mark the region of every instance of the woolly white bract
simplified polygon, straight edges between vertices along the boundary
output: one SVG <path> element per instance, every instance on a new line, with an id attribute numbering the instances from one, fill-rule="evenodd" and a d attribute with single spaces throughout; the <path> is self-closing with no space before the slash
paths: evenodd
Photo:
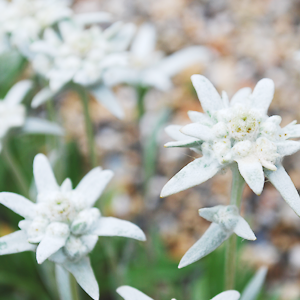
<path id="1" fill-rule="evenodd" d="M 213 251 L 218 247 L 234 233 L 243 238 L 249 240 L 257 240 L 253 232 L 247 222 L 240 216 L 238 212 L 238 208 L 234 205 L 224 206 L 220 205 L 210 208 L 204 208 L 199 210 L 199 215 L 212 223 L 208 229 L 200 239 L 200 240 L 191 247 L 183 257 L 180 262 L 179 267 L 180 268 L 184 267 L 202 258 L 207 255 Z"/>
<path id="2" fill-rule="evenodd" d="M 152 24 L 146 23 L 140 27 L 129 51 L 129 65 L 121 68 L 113 68 L 106 73 L 105 76 L 106 82 L 111 85 L 115 85 L 121 83 L 126 83 L 134 86 L 153 87 L 157 89 L 165 91 L 172 87 L 172 82 L 170 78 L 189 66 L 198 62 L 207 62 L 210 55 L 209 51 L 206 47 L 197 46 L 187 47 L 167 57 L 166 58 L 163 52 L 155 50 L 156 44 L 156 33 L 155 28 Z"/>
<path id="3" fill-rule="evenodd" d="M 36 251 L 36 257 L 39 264 L 48 259 L 60 265 L 74 275 L 79 285 L 94 299 L 99 299 L 99 289 L 87 254 L 92 251 L 95 246 L 99 236 L 120 236 L 132 238 L 143 241 L 146 239 L 142 230 L 133 223 L 111 217 L 102 217 L 99 209 L 92 207 L 112 177 L 114 172 L 107 170 L 103 170 L 99 167 L 93 169 L 84 177 L 74 190 L 70 179 L 66 179 L 60 187 L 57 183 L 48 160 L 43 154 L 38 154 L 34 160 L 33 169 L 35 181 L 38 193 L 36 204 L 17 194 L 5 192 L 0 193 L 0 202 L 26 219 L 18 223 L 21 230 L 0 238 L 0 255 L 28 251 Z"/>
<path id="4" fill-rule="evenodd" d="M 38 39 L 43 30 L 59 21 L 72 15 L 72 10 L 68 7 L 70 1 L 58 0 L 13 0 L 11 1 L 1 0 L 0 5 L 1 14 L 0 15 L 0 31 L 2 31 L 9 35 L 11 44 L 17 46 L 24 56 L 30 56 L 28 47 L 31 42 Z"/>
<path id="5" fill-rule="evenodd" d="M 107 88 L 103 79 L 104 74 L 112 67 L 123 65 L 127 63 L 127 55 L 125 51 L 129 43 L 134 32 L 134 26 L 130 24 L 115 23 L 108 28 L 104 30 L 97 26 L 93 26 L 87 29 L 75 22 L 66 21 L 59 24 L 59 30 L 60 36 L 52 29 L 49 28 L 44 31 L 43 39 L 32 44 L 31 48 L 36 54 L 32 62 L 35 71 L 44 77 L 49 81 L 49 87 L 41 91 L 32 102 L 32 106 L 36 107 L 47 100 L 65 86 L 68 82 L 73 82 L 79 85 L 86 87 L 96 98 L 100 102 L 115 115 L 120 118 L 124 115 L 111 90 Z"/>
<path id="6" fill-rule="evenodd" d="M 117 293 L 123 298 L 126 300 L 154 300 L 148 296 L 140 291 L 132 287 L 128 286 L 122 286 L 117 289 Z M 238 300 L 240 297 L 240 293 L 234 290 L 229 290 L 219 294 L 210 300 Z M 174 300 L 176 299 L 171 299 Z"/>
<path id="7" fill-rule="evenodd" d="M 252 93 L 250 88 L 243 88 L 234 95 L 230 103 L 225 92 L 220 96 L 209 80 L 200 75 L 192 75 L 192 81 L 205 113 L 190 111 L 189 116 L 193 123 L 183 126 L 168 126 L 167 133 L 178 141 L 167 143 L 165 147 L 188 147 L 203 155 L 203 157 L 196 159 L 185 167 L 168 182 L 163 189 L 161 195 L 163 197 L 173 194 L 202 183 L 212 177 L 222 169 L 237 162 L 240 173 L 252 190 L 259 195 L 263 189 L 265 176 L 269 179 L 296 213 L 300 216 L 300 198 L 290 178 L 281 165 L 281 161 L 284 156 L 293 154 L 300 149 L 300 142 L 287 140 L 300 137 L 300 125 L 296 125 L 296 120 L 283 128 L 280 127 L 281 117 L 277 116 L 267 117 L 267 111 L 274 95 L 274 82 L 270 79 L 263 79 L 258 82 Z"/>
<path id="8" fill-rule="evenodd" d="M 8 131 L 12 128 L 22 127 L 22 130 L 27 133 L 37 133 L 46 134 L 63 135 L 63 129 L 56 124 L 42 119 L 36 118 L 26 118 L 26 111 L 25 107 L 21 102 L 24 98 L 32 86 L 32 82 L 28 80 L 24 80 L 17 83 L 9 90 L 4 99 L 0 101 L 0 152 L 2 147 L 2 142 Z"/>

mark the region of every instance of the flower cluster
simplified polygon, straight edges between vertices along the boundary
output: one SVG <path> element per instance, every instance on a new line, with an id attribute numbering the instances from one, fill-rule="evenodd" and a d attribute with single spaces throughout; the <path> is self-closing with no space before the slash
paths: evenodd
<path id="1" fill-rule="evenodd" d="M 32 60 L 32 64 L 35 71 L 49 81 L 49 88 L 46 88 L 36 95 L 31 106 L 36 107 L 61 90 L 67 83 L 71 82 L 85 87 L 107 108 L 115 115 L 120 118 L 124 117 L 121 109 L 109 88 L 108 89 L 103 81 L 104 75 L 110 68 L 126 64 L 127 62 L 127 55 L 125 51 L 133 35 L 135 28 L 132 24 L 115 23 L 103 31 L 99 26 L 94 26 L 87 28 L 73 21 L 64 21 L 59 24 L 59 34 L 50 28 L 46 29 L 42 39 L 31 44 L 31 50 L 36 54 Z"/>
<path id="2" fill-rule="evenodd" d="M 196 159 L 185 167 L 168 182 L 163 189 L 161 195 L 163 197 L 173 194 L 202 183 L 215 175 L 221 170 L 233 164 L 238 164 L 239 172 L 253 191 L 259 195 L 263 189 L 265 175 L 275 187 L 276 187 L 286 201 L 299 216 L 300 214 L 300 198 L 290 178 L 281 165 L 281 161 L 284 156 L 293 154 L 300 149 L 300 142 L 288 140 L 300 137 L 300 125 L 296 125 L 295 121 L 283 128 L 280 127 L 281 117 L 277 116 L 267 117 L 267 111 L 274 95 L 274 82 L 269 79 L 263 79 L 258 82 L 252 93 L 249 87 L 238 91 L 229 102 L 227 94 L 223 92 L 221 97 L 208 79 L 200 75 L 192 75 L 192 81 L 205 113 L 190 111 L 189 116 L 193 123 L 183 126 L 171 126 L 167 128 L 167 132 L 178 141 L 167 143 L 165 147 L 189 147 L 204 156 Z"/>
<path id="3" fill-rule="evenodd" d="M 79 284 L 93 299 L 99 299 L 99 288 L 91 267 L 87 254 L 92 251 L 96 244 L 99 236 L 123 236 L 143 241 L 146 239 L 142 230 L 130 222 L 110 217 L 102 217 L 100 211 L 93 206 L 114 174 L 109 170 L 103 170 L 98 167 L 89 172 L 73 190 L 70 179 L 66 179 L 60 187 L 57 183 L 47 158 L 42 153 L 35 156 L 33 169 L 35 181 L 38 193 L 36 204 L 17 194 L 5 192 L 0 193 L 0 203 L 6 206 L 25 218 L 19 224 L 20 230 L 0 238 L 0 255 L 28 251 L 36 251 L 37 262 L 41 264 L 47 259 L 51 260 L 73 274 Z"/>
<path id="4" fill-rule="evenodd" d="M 25 107 L 21 102 L 24 98 L 32 86 L 32 82 L 28 80 L 24 80 L 17 83 L 9 90 L 4 99 L 0 101 L 0 152 L 2 147 L 2 142 L 8 132 L 12 128 L 22 128 L 23 131 L 27 133 L 38 133 L 59 135 L 63 135 L 63 129 L 58 125 L 49 121 L 37 118 L 30 117 L 26 119 L 26 111 Z"/>
<path id="5" fill-rule="evenodd" d="M 145 88 L 153 87 L 159 90 L 166 91 L 172 87 L 171 77 L 172 77 L 189 66 L 196 63 L 207 63 L 210 56 L 210 52 L 207 48 L 200 46 L 192 46 L 178 51 L 169 56 L 165 57 L 164 53 L 155 49 L 156 45 L 156 31 L 153 25 L 149 23 L 141 25 L 131 45 L 129 53 L 129 63 L 123 67 L 112 68 L 105 74 L 105 78 L 108 85 L 115 85 L 121 83 L 126 83 L 135 86 L 147 87 Z"/>
<path id="6" fill-rule="evenodd" d="M 0 5 L 1 14 L 0 15 L 0 32 L 6 33 L 9 37 L 11 44 L 18 47 L 19 50 L 26 56 L 31 56 L 28 48 L 30 43 L 35 40 L 39 39 L 40 35 L 44 29 L 54 24 L 63 19 L 71 17 L 72 11 L 69 7 L 69 0 L 12 0 L 14 1 L 1 0 Z"/>

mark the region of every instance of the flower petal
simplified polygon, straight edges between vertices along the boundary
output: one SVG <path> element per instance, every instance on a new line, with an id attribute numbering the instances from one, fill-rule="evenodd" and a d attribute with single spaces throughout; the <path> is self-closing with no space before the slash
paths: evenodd
<path id="1" fill-rule="evenodd" d="M 300 150 L 300 142 L 298 141 L 291 141 L 285 140 L 287 141 L 281 142 L 276 143 L 277 148 L 277 152 L 282 156 L 286 156 L 291 155 L 295 153 Z"/>
<path id="2" fill-rule="evenodd" d="M 181 133 L 180 129 L 183 127 L 179 125 L 170 125 L 165 128 L 165 132 L 171 137 L 175 140 L 179 141 L 183 140 L 190 139 L 190 137 L 185 135 L 186 134 Z"/>
<path id="3" fill-rule="evenodd" d="M 97 168 L 92 169 L 89 173 L 85 175 L 81 181 L 80 181 L 75 190 L 82 194 L 85 198 L 87 207 L 92 207 L 94 204 L 98 199 L 109 182 L 113 176 L 113 172 L 110 170 L 103 170 L 99 167 L 95 167 Z"/>
<path id="4" fill-rule="evenodd" d="M 202 141 L 210 141 L 214 139 L 214 135 L 211 128 L 208 127 L 204 125 L 197 123 L 191 123 L 181 128 L 181 132 L 184 134 L 200 139 Z"/>
<path id="5" fill-rule="evenodd" d="M 144 232 L 136 225 L 128 221 L 119 219 L 112 217 L 101 217 L 95 226 L 95 229 L 90 233 L 95 234 L 99 236 L 116 236 L 132 238 L 138 240 L 143 241 L 147 240 L 146 239 Z"/>
<path id="6" fill-rule="evenodd" d="M 59 136 L 63 136 L 64 134 L 64 129 L 56 123 L 43 119 L 31 117 L 30 117 L 25 120 L 25 124 L 23 125 L 22 130 L 27 133 L 34 134 L 46 134 Z"/>
<path id="7" fill-rule="evenodd" d="M 66 178 L 63 182 L 60 188 L 61 188 L 62 191 L 67 192 L 72 190 L 72 180 L 71 182 L 70 178 Z"/>
<path id="8" fill-rule="evenodd" d="M 223 230 L 218 224 L 212 223 L 205 233 L 203 235 L 185 254 L 181 260 L 178 268 L 182 268 L 199 260 L 207 255 L 213 251 L 223 243 L 232 233 Z"/>
<path id="9" fill-rule="evenodd" d="M 245 158 L 235 160 L 237 161 L 239 170 L 242 176 L 245 180 L 248 185 L 253 191 L 255 194 L 260 195 L 263 189 L 264 183 L 264 174 L 263 169 L 261 164 L 256 158 L 252 157 L 247 157 Z"/>
<path id="10" fill-rule="evenodd" d="M 291 179 L 287 173 L 286 172 L 282 165 L 276 165 L 277 167 L 277 171 L 272 171 L 265 169 L 264 171 L 266 176 L 274 186 L 279 192 L 283 198 L 295 212 L 299 217 L 300 215 L 300 198 L 298 193 Z"/>
<path id="11" fill-rule="evenodd" d="M 207 62 L 210 56 L 210 52 L 207 47 L 199 46 L 192 46 L 180 50 L 162 59 L 159 63 L 157 67 L 159 71 L 171 77 L 179 73 L 188 67 L 196 63 L 203 62 Z"/>
<path id="12" fill-rule="evenodd" d="M 265 113 L 267 113 L 270 104 L 273 98 L 275 89 L 273 80 L 267 78 L 263 78 L 265 79 L 260 80 L 256 85 L 251 96 L 250 96 L 252 100 L 252 106 L 256 109 L 262 110 Z"/>
<path id="13" fill-rule="evenodd" d="M 188 115 L 191 121 L 197 123 L 195 122 L 200 123 L 207 126 L 211 126 L 215 124 L 214 123 L 210 117 L 209 117 L 205 114 L 200 112 L 194 111 L 188 111 Z"/>
<path id="14" fill-rule="evenodd" d="M 296 121 L 294 121 L 292 122 L 283 128 L 282 129 L 282 134 L 285 138 L 286 139 L 295 138 L 299 138 L 300 136 L 300 124 L 296 124 Z"/>
<path id="15" fill-rule="evenodd" d="M 265 267 L 261 267 L 256 273 L 255 275 L 247 285 L 244 290 L 243 289 L 242 295 L 240 300 L 256 300 L 265 280 L 268 269 Z"/>
<path id="16" fill-rule="evenodd" d="M 108 88 L 102 85 L 101 86 L 91 89 L 90 90 L 91 94 L 96 98 L 96 100 L 109 110 L 113 115 L 120 119 L 124 119 L 124 113 L 121 107 L 112 91 Z"/>
<path id="17" fill-rule="evenodd" d="M 182 169 L 172 178 L 171 178 L 163 188 L 161 192 L 161 197 L 165 197 L 187 189 L 202 183 L 211 178 L 220 170 L 220 166 L 217 160 L 212 160 L 205 157 L 197 158 Z"/>
<path id="18" fill-rule="evenodd" d="M 206 208 L 199 209 L 199 215 L 203 218 L 211 222 L 215 221 L 214 220 L 214 215 L 224 206 L 217 205 L 217 206 Z"/>
<path id="19" fill-rule="evenodd" d="M 219 294 L 210 300 L 239 300 L 240 296 L 240 293 L 234 290 L 229 290 L 224 292 L 223 292 Z"/>
<path id="20" fill-rule="evenodd" d="M 29 200 L 24 197 L 20 195 L 8 192 L 1 192 L 0 195 L 0 203 L 7 207 L 16 213 L 23 217 L 27 219 L 33 219 L 35 216 L 35 204 Z"/>
<path id="21" fill-rule="evenodd" d="M 148 296 L 140 291 L 132 287 L 128 286 L 121 286 L 116 290 L 119 295 L 126 300 L 154 300 Z"/>
<path id="22" fill-rule="evenodd" d="M 28 251 L 35 251 L 36 247 L 35 245 L 31 244 L 27 241 L 27 235 L 24 231 L 20 230 L 18 231 L 17 231 L 7 235 L 0 238 L 0 255 L 3 255 L 16 253 Z"/>
<path id="23" fill-rule="evenodd" d="M 196 139 L 192 139 L 192 138 L 190 139 L 185 139 L 185 140 L 169 142 L 164 145 L 164 147 L 168 148 L 177 147 L 189 147 L 187 148 L 200 147 L 202 143 L 202 142 Z"/>
<path id="24" fill-rule="evenodd" d="M 240 216 L 239 215 L 239 220 L 235 228 L 234 227 L 234 232 L 239 236 L 245 239 L 250 240 L 256 240 L 256 237 L 249 225 L 245 220 L 245 219 Z"/>
<path id="25" fill-rule="evenodd" d="M 55 275 L 58 291 L 60 299 L 69 300 L 73 300 L 71 291 L 72 289 L 70 282 L 69 272 L 64 268 L 58 264 L 55 264 Z"/>
<path id="26" fill-rule="evenodd" d="M 54 96 L 54 93 L 47 87 L 38 92 L 34 97 L 31 103 L 31 107 L 34 108 L 36 108 L 50 99 Z"/>
<path id="27" fill-rule="evenodd" d="M 111 14 L 107 12 L 98 11 L 96 12 L 92 12 L 75 14 L 73 17 L 77 24 L 80 24 L 81 26 L 94 25 L 95 23 L 110 22 L 112 21 L 112 16 Z"/>
<path id="28" fill-rule="evenodd" d="M 24 80 L 20 81 L 13 86 L 6 95 L 4 99 L 5 102 L 10 105 L 15 105 L 20 103 L 24 98 L 28 92 L 32 87 L 32 81 L 28 80 Z"/>
<path id="29" fill-rule="evenodd" d="M 49 257 L 48 259 L 53 262 L 57 264 L 64 264 L 68 259 L 67 255 L 66 255 L 62 249 L 62 248 L 60 249 Z"/>
<path id="30" fill-rule="evenodd" d="M 155 50 L 156 44 L 156 31 L 154 25 L 149 23 L 144 23 L 139 28 L 135 38 L 134 39 L 131 46 L 131 53 L 139 59 L 147 59 L 151 53 Z"/>
<path id="31" fill-rule="evenodd" d="M 77 282 L 82 288 L 92 299 L 97 300 L 99 299 L 99 287 L 97 282 L 93 271 L 91 267 L 90 260 L 88 257 L 84 257 L 79 261 L 75 263 L 70 261 L 66 261 L 63 265 L 75 278 Z"/>
<path id="32" fill-rule="evenodd" d="M 238 103 L 243 104 L 245 103 L 245 101 L 250 95 L 252 91 L 248 86 L 237 91 L 233 96 L 230 102 L 230 106 L 232 106 Z"/>
<path id="33" fill-rule="evenodd" d="M 39 244 L 37 248 L 36 255 L 37 261 L 40 265 L 42 263 L 53 254 L 56 252 L 65 245 L 67 239 L 69 235 L 69 227 L 67 224 L 58 222 L 52 222 L 47 228 L 45 236 L 43 238 Z"/>
<path id="34" fill-rule="evenodd" d="M 48 160 L 46 156 L 45 155 L 40 153 L 35 156 L 33 164 L 33 170 L 36 186 L 39 194 L 40 193 L 48 192 L 53 191 L 58 191 L 59 187 L 54 176 L 52 169 Z"/>
<path id="35" fill-rule="evenodd" d="M 211 117 L 213 112 L 224 108 L 223 102 L 220 96 L 215 88 L 209 80 L 205 77 L 201 75 L 193 75 L 191 78 L 193 84 L 204 111 L 209 117 Z"/>

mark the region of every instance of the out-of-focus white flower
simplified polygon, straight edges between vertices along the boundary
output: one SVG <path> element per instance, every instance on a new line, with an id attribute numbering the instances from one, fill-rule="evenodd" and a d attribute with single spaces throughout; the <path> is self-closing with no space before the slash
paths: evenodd
<path id="1" fill-rule="evenodd" d="M 10 1 L 2 0 L 0 3 L 0 31 L 2 31 L 9 35 L 11 44 L 17 46 L 24 56 L 30 56 L 29 45 L 31 42 L 37 40 L 44 29 L 72 15 L 72 10 L 68 7 L 70 3 L 68 0 L 14 0 Z"/>
<path id="2" fill-rule="evenodd" d="M 135 29 L 134 24 L 126 24 L 116 23 L 104 30 L 97 26 L 93 26 L 87 29 L 73 22 L 64 21 L 59 24 L 60 36 L 53 30 L 49 28 L 45 30 L 43 39 L 32 44 L 31 48 L 36 54 L 32 62 L 34 69 L 49 81 L 49 87 L 41 91 L 32 102 L 32 106 L 36 107 L 50 98 L 50 96 L 56 93 L 64 87 L 67 83 L 72 82 L 87 88 L 96 98 L 100 102 L 115 115 L 120 118 L 124 115 L 111 90 L 103 84 L 103 75 L 112 67 L 123 65 L 127 64 L 127 55 L 125 51 L 130 41 Z"/>
<path id="3" fill-rule="evenodd" d="M 165 147 L 189 147 L 203 154 L 203 157 L 196 159 L 185 167 L 168 182 L 163 189 L 161 194 L 162 198 L 202 183 L 212 177 L 222 169 L 237 162 L 240 173 L 250 187 L 256 194 L 260 195 L 263 189 L 265 175 L 285 200 L 298 215 L 300 215 L 300 199 L 295 187 L 290 178 L 281 165 L 281 161 L 284 156 L 293 154 L 300 149 L 300 142 L 287 140 L 300 137 L 300 126 L 294 121 L 283 128 L 280 128 L 281 116 L 267 116 L 267 111 L 274 95 L 274 82 L 270 79 L 263 79 L 259 81 L 251 94 L 251 88 L 243 88 L 234 95 L 230 103 L 227 95 L 224 91 L 221 97 L 208 79 L 200 75 L 192 75 L 192 81 L 205 113 L 190 111 L 189 116 L 193 123 L 183 126 L 169 126 L 166 131 L 177 141 L 168 143 Z"/>
<path id="4" fill-rule="evenodd" d="M 24 98 L 32 86 L 32 82 L 28 80 L 24 80 L 15 84 L 9 91 L 6 95 L 4 99 L 0 101 L 0 150 L 2 147 L 2 141 L 3 139 L 11 128 L 22 128 L 23 131 L 27 133 L 37 133 L 46 134 L 63 135 L 63 129 L 56 124 L 42 119 L 36 118 L 26 118 L 26 111 L 25 107 L 21 102 Z"/>
<path id="5" fill-rule="evenodd" d="M 234 233 L 241 237 L 245 239 L 252 240 L 257 240 L 253 232 L 248 224 L 245 219 L 240 216 L 238 212 L 238 208 L 234 205 L 224 206 L 220 205 L 210 208 L 204 208 L 199 210 L 199 215 L 212 223 L 208 229 L 204 234 L 186 253 L 180 261 L 179 268 L 182 268 L 202 258 L 207 255 L 213 251 L 218 247 Z"/>
<path id="6" fill-rule="evenodd" d="M 128 286 L 122 286 L 117 289 L 117 293 L 125 300 L 154 300 L 148 296 L 140 291 L 132 287 Z M 240 293 L 234 290 L 229 290 L 219 294 L 210 300 L 239 300 L 240 298 Z M 176 299 L 171 299 L 174 300 Z"/>
<path id="7" fill-rule="evenodd" d="M 99 299 L 99 289 L 87 254 L 92 251 L 95 246 L 99 236 L 123 236 L 143 241 L 146 239 L 142 229 L 130 222 L 110 217 L 102 217 L 100 211 L 93 206 L 112 177 L 114 172 L 107 170 L 103 170 L 99 167 L 93 169 L 83 178 L 76 188 L 72 190 L 72 182 L 67 178 L 60 187 L 57 183 L 48 160 L 43 154 L 38 154 L 34 160 L 33 169 L 35 181 L 38 193 L 36 204 L 17 194 L 4 192 L 0 193 L 0 202 L 24 218 L 19 224 L 21 230 L 0 238 L 0 255 L 29 251 L 36 251 L 36 257 L 39 264 L 48 259 L 58 264 L 74 275 L 79 285 L 94 299 Z"/>
<path id="8" fill-rule="evenodd" d="M 199 46 L 194 46 L 188 47 L 166 57 L 163 52 L 155 50 L 156 44 L 156 32 L 154 27 L 152 24 L 146 23 L 141 26 L 131 46 L 129 54 L 129 65 L 122 68 L 113 68 L 105 74 L 105 80 L 108 85 L 115 85 L 121 83 L 126 83 L 134 86 L 153 87 L 157 89 L 165 91 L 172 87 L 172 83 L 171 78 L 178 73 L 193 64 L 201 62 L 207 62 L 210 56 L 210 52 L 207 48 Z"/>

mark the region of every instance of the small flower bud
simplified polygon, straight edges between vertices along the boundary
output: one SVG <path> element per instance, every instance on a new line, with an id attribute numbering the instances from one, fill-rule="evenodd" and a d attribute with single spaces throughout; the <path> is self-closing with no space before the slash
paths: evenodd
<path id="1" fill-rule="evenodd" d="M 237 144 L 236 143 L 232 149 L 232 153 L 233 157 L 238 158 L 242 158 L 248 156 L 252 149 L 252 143 L 248 140 L 239 142 Z"/>
<path id="2" fill-rule="evenodd" d="M 88 209 L 81 211 L 73 222 L 71 226 L 71 230 L 73 234 L 78 235 L 83 234 L 90 230 L 98 219 L 99 219 L 101 215 L 99 210 L 96 208 L 90 208 L 92 209 Z"/>
<path id="3" fill-rule="evenodd" d="M 70 259 L 74 261 L 78 261 L 79 260 L 89 252 L 88 247 L 85 245 L 84 244 L 81 239 L 72 235 L 70 235 L 70 236 L 67 240 L 65 245 L 63 249 L 65 253 L 69 258 Z"/>
<path id="4" fill-rule="evenodd" d="M 50 236 L 57 237 L 67 237 L 70 233 L 69 227 L 67 224 L 59 222 L 53 222 L 49 224 L 46 230 L 46 234 Z"/>
<path id="5" fill-rule="evenodd" d="M 30 243 L 38 243 L 41 241 L 45 234 L 47 226 L 48 226 L 49 222 L 48 220 L 42 217 L 39 216 L 35 218 L 28 227 L 26 231 L 27 231 L 28 241 Z"/>

